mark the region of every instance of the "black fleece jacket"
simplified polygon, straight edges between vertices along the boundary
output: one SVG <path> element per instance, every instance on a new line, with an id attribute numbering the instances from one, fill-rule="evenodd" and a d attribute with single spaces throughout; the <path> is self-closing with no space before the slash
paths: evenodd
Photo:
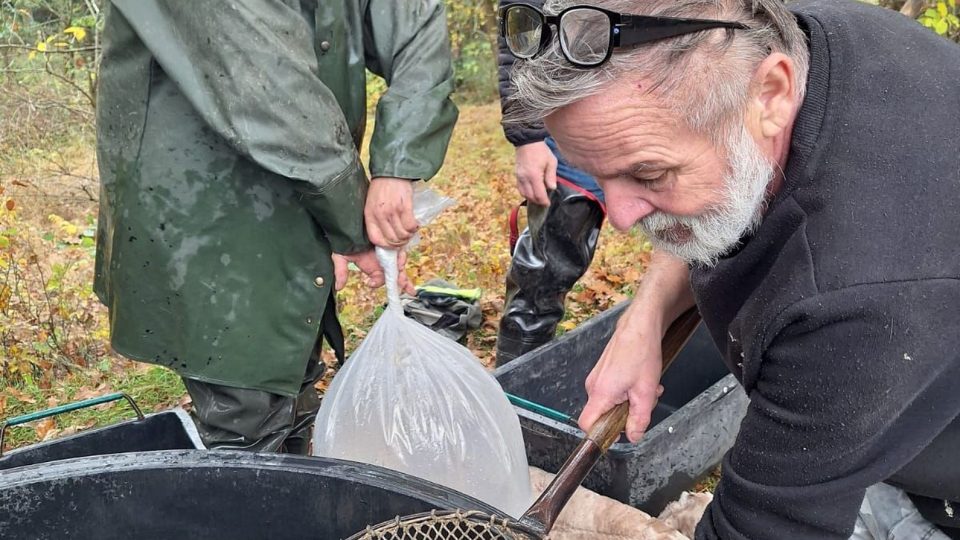
<path id="1" fill-rule="evenodd" d="M 960 48 L 899 14 L 851 0 L 809 0 L 790 4 L 810 38 L 811 71 L 805 99 L 794 126 L 784 187 L 771 204 L 759 230 L 714 268 L 694 268 L 691 281 L 706 324 L 752 400 L 735 445 L 725 458 L 720 485 L 697 530 L 696 539 L 848 539 L 866 488 L 883 480 L 936 502 L 925 516 L 943 526 L 958 526 L 960 502 Z"/>

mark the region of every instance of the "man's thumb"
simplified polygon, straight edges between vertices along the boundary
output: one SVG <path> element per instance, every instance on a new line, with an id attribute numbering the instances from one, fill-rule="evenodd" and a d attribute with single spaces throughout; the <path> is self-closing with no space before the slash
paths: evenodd
<path id="1" fill-rule="evenodd" d="M 555 190 L 557 186 L 557 161 L 555 158 L 547 161 L 544 177 L 545 185 L 548 190 Z"/>
<path id="2" fill-rule="evenodd" d="M 583 431 L 588 432 L 602 415 L 617 405 L 608 399 L 598 398 L 590 398 L 580 415 L 578 422 Z"/>
<path id="3" fill-rule="evenodd" d="M 334 253 L 332 256 L 334 268 L 335 288 L 336 292 L 344 288 L 348 279 L 348 260 L 344 257 Z"/>

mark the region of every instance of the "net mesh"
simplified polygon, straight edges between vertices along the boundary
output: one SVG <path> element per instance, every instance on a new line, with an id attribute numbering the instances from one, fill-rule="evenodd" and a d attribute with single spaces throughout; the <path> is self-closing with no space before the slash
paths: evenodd
<path id="1" fill-rule="evenodd" d="M 353 536 L 348 540 L 538 540 L 533 536 L 522 532 L 513 526 L 509 520 L 494 517 L 481 512 L 472 511 L 435 512 L 400 518 L 375 526 L 368 526 L 366 530 Z"/>

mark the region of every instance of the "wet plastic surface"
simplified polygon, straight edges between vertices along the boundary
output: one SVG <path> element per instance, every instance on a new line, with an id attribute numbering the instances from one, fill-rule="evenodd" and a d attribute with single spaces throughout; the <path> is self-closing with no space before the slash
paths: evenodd
<path id="1" fill-rule="evenodd" d="M 186 412 L 176 409 L 146 416 L 143 420 L 132 420 L 97 429 L 82 432 L 74 435 L 32 445 L 8 453 L 0 458 L 0 470 L 53 461 L 79 457 L 140 451 L 188 449 L 204 448 L 192 421 Z"/>
<path id="2" fill-rule="evenodd" d="M 316 421 L 313 455 L 363 462 L 420 477 L 466 493 L 496 507 L 508 515 L 519 518 L 533 500 L 519 421 L 498 383 L 467 348 L 404 315 L 396 281 L 398 273 L 397 253 L 377 247 L 376 253 L 385 275 L 388 305 L 326 390 Z M 414 213 L 419 224 L 424 224 L 450 200 L 422 190 L 414 196 Z"/>
<path id="3" fill-rule="evenodd" d="M 666 390 L 654 412 L 651 428 L 639 443 L 620 442 L 612 446 L 584 482 L 585 487 L 656 515 L 683 491 L 690 489 L 716 466 L 734 441 L 748 401 L 746 395 L 726 368 L 705 327 L 701 326 L 661 380 Z M 605 347 L 626 304 L 621 304 L 593 319 L 554 342 L 524 355 L 497 370 L 495 374 L 505 391 L 577 418 L 587 399 L 584 381 Z M 558 470 L 584 434 L 578 429 L 517 407 L 520 416 L 529 464 L 554 473 Z"/>
<path id="4" fill-rule="evenodd" d="M 402 515 L 438 509 L 464 508 L 492 512 L 493 508 L 447 488 L 382 468 L 331 459 L 221 451 L 185 450 L 95 456 L 0 471 L 0 536 L 5 540 L 115 539 L 162 540 L 181 538 L 212 540 L 272 539 L 329 540 L 347 537 L 363 528 Z"/>

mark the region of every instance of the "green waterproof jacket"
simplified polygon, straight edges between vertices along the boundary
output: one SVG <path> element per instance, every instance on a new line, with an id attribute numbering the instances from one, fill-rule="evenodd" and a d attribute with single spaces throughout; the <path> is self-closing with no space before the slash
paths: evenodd
<path id="1" fill-rule="evenodd" d="M 378 103 L 369 164 L 371 175 L 418 179 L 434 176 L 440 165 L 458 112 L 449 98 L 453 88 L 449 43 L 442 0 L 111 0 L 106 20 L 98 99 L 98 152 L 101 180 L 95 290 L 109 309 L 113 348 L 125 356 L 170 367 L 188 378 L 292 396 L 298 392 L 310 354 L 320 334 L 333 284 L 331 252 L 350 253 L 370 248 L 363 226 L 363 207 L 368 181 L 357 155 L 365 124 L 365 68 L 383 76 L 390 87 Z"/>

